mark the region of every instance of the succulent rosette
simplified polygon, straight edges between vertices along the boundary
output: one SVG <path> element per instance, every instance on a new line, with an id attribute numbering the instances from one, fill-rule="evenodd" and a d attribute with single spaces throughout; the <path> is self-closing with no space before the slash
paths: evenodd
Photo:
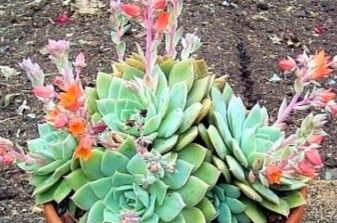
<path id="1" fill-rule="evenodd" d="M 22 162 L 18 163 L 20 167 L 32 173 L 31 183 L 35 188 L 33 194 L 36 199 L 36 204 L 38 205 L 52 201 L 59 203 L 65 199 L 71 192 L 71 189 L 63 177 L 68 174 L 76 168 L 76 162 L 72 158 L 74 152 L 77 145 L 77 140 L 70 134 L 67 131 L 57 130 L 49 124 L 41 124 L 39 127 L 39 131 L 40 137 L 36 139 L 28 141 L 28 155 L 34 159 L 34 162 Z"/>
<path id="2" fill-rule="evenodd" d="M 276 155 L 275 148 L 281 145 L 285 140 L 284 134 L 279 127 L 268 124 L 269 120 L 267 110 L 263 107 L 256 105 L 248 112 L 240 98 L 234 95 L 232 89 L 227 84 L 222 92 L 216 88 L 212 88 L 211 97 L 213 103 L 210 113 L 210 124 L 207 129 L 203 124 L 199 124 L 198 128 L 201 136 L 207 147 L 215 152 L 213 159 L 214 164 L 221 170 L 227 183 L 235 185 L 246 198 L 240 198 L 240 201 L 246 206 L 244 213 L 254 222 L 258 223 L 267 221 L 262 209 L 258 207 L 255 203 L 270 211 L 286 216 L 288 216 L 291 208 L 304 204 L 304 199 L 297 190 L 306 185 L 307 177 L 297 174 L 288 174 L 277 175 L 277 182 L 269 182 L 271 172 L 268 176 L 268 164 L 273 163 L 278 156 Z M 282 150 L 276 152 L 282 157 L 279 161 L 284 159 L 285 153 L 290 152 L 289 148 Z M 281 193 L 275 188 L 286 190 L 286 185 L 292 185 L 287 191 L 296 191 L 287 193 Z M 296 197 L 296 199 L 289 199 L 289 197 Z M 227 208 L 225 213 L 229 213 Z M 237 222 L 247 222 L 243 220 Z M 224 210 L 219 212 L 223 214 Z M 276 183 L 278 185 L 270 185 Z"/>
<path id="3" fill-rule="evenodd" d="M 211 202 L 204 195 L 214 187 L 221 172 L 206 159 L 207 149 L 197 144 L 192 143 L 178 151 L 162 155 L 156 151 L 139 153 L 136 148 L 133 137 L 128 136 L 121 144 L 118 150 L 104 150 L 96 148 L 90 161 L 81 161 L 81 168 L 71 174 L 79 177 L 70 179 L 69 183 L 76 192 L 71 198 L 78 207 L 86 211 L 80 222 L 157 222 L 209 222 L 216 217 L 217 212 Z"/>
<path id="4" fill-rule="evenodd" d="M 208 73 L 207 67 L 203 61 L 196 61 L 192 59 L 181 61 L 174 61 L 170 59 L 162 59 L 155 69 L 150 81 L 147 81 L 143 71 L 141 57 L 134 55 L 124 62 L 116 65 L 118 69 L 119 76 L 114 76 L 102 73 L 98 74 L 96 90 L 90 89 L 89 100 L 91 116 L 94 122 L 101 120 L 108 126 L 109 130 L 117 132 L 121 132 L 138 137 L 142 134 L 147 139 L 153 143 L 153 148 L 161 152 L 165 152 L 171 149 L 184 138 L 189 137 L 191 142 L 197 135 L 197 129 L 192 127 L 205 116 L 206 116 L 210 107 L 210 103 L 207 94 L 213 81 L 213 76 Z"/>

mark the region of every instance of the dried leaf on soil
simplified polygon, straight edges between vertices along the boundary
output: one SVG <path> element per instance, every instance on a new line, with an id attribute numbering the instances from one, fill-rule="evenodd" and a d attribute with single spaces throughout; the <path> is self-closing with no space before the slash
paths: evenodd
<path id="1" fill-rule="evenodd" d="M 7 80 L 11 78 L 13 76 L 15 76 L 21 73 L 15 69 L 8 66 L 0 66 L 0 70 L 2 74 L 6 79 Z"/>
<path id="2" fill-rule="evenodd" d="M 100 9 L 104 7 L 106 5 L 100 0 L 75 0 L 75 3 L 71 4 L 72 9 L 74 10 L 76 14 L 89 14 L 94 15 L 99 13 Z"/>

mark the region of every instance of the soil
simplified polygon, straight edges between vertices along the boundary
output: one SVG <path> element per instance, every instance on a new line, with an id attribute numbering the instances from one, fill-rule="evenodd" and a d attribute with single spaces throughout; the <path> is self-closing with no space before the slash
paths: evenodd
<path id="1" fill-rule="evenodd" d="M 305 47 L 312 51 L 324 49 L 333 55 L 337 55 L 337 33 L 334 29 L 337 21 L 337 1 L 321 0 L 303 0 L 299 1 L 285 0 L 269 0 L 264 2 L 255 0 L 186 0 L 181 22 L 186 31 L 199 33 L 204 43 L 198 55 L 206 59 L 212 71 L 219 75 L 227 75 L 236 92 L 242 96 L 246 104 L 250 106 L 257 102 L 267 107 L 273 119 L 284 96 L 291 97 L 291 92 L 292 77 L 281 75 L 276 66 L 277 59 L 301 53 Z M 69 23 L 61 26 L 53 22 L 56 16 L 63 12 L 72 13 L 67 6 L 62 6 L 62 1 L 50 0 L 22 0 L 18 1 L 8 0 L 0 0 L 0 65 L 11 66 L 19 70 L 17 62 L 29 56 L 39 63 L 45 71 L 53 74 L 56 70 L 50 67 L 49 59 L 40 53 L 41 48 L 46 45 L 48 39 L 67 39 L 71 41 L 73 54 L 83 51 L 87 58 L 87 66 L 82 76 L 84 86 L 92 85 L 98 71 L 111 72 L 111 62 L 117 58 L 109 36 L 110 28 L 106 6 L 99 15 L 78 17 L 74 15 Z M 30 95 L 30 84 L 23 73 L 8 80 L 0 75 L 0 136 L 14 141 L 24 148 L 26 140 L 37 136 L 36 124 L 41 121 L 43 115 L 40 104 Z M 12 168 L 0 167 L 0 223 L 43 222 L 41 214 L 32 211 L 34 202 L 31 196 L 32 189 L 28 184 L 28 175 Z M 332 181 L 327 182 L 317 181 L 312 187 L 312 196 L 309 203 L 307 222 L 337 222 L 332 207 L 336 207 L 336 199 L 332 199 L 331 194 L 336 192 L 331 188 L 337 184 Z M 326 170 L 337 168 L 337 137 L 328 137 L 320 152 L 324 158 Z M 143 34 L 135 27 L 126 37 L 129 47 L 134 48 L 133 41 L 142 42 Z M 332 136 L 337 136 L 336 121 L 329 120 L 326 129 Z M 313 31 L 315 27 L 324 27 L 324 32 L 318 35 Z M 281 78 L 277 83 L 270 80 L 275 73 Z M 299 123 L 301 116 L 296 115 L 292 122 Z M 25 105 L 26 109 L 21 114 L 17 111 Z M 318 207 L 319 201 L 325 204 Z M 330 82 L 335 88 L 337 84 Z M 3 106 L 7 100 L 9 105 Z"/>

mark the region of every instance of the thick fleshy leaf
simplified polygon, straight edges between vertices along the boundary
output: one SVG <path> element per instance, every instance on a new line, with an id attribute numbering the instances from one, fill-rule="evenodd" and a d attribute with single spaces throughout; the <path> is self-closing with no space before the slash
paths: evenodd
<path id="1" fill-rule="evenodd" d="M 155 196 L 159 205 L 162 205 L 164 201 L 165 196 L 167 195 L 167 191 L 168 187 L 166 184 L 161 181 L 156 181 L 156 182 L 152 184 L 149 188 L 149 192 Z"/>
<path id="2" fill-rule="evenodd" d="M 183 119 L 183 110 L 180 108 L 178 108 L 169 113 L 167 117 L 163 119 L 163 120 L 158 131 L 158 136 L 161 137 L 167 138 L 173 135 L 179 128 L 182 123 Z"/>
<path id="3" fill-rule="evenodd" d="M 229 123 L 230 128 L 234 138 L 238 141 L 241 141 L 241 138 L 243 125 L 245 121 L 245 108 L 242 102 L 242 100 L 234 96 L 231 99 L 228 106 L 228 113 L 227 115 Z"/>
<path id="4" fill-rule="evenodd" d="M 263 198 L 249 185 L 239 182 L 234 182 L 235 185 L 240 188 L 241 192 L 251 199 L 256 201 L 261 202 L 263 201 Z"/>
<path id="5" fill-rule="evenodd" d="M 228 166 L 220 159 L 215 156 L 213 156 L 213 161 L 215 165 L 221 172 L 225 178 L 227 183 L 231 182 L 231 176 Z"/>
<path id="6" fill-rule="evenodd" d="M 197 118 L 199 113 L 202 108 L 202 104 L 198 102 L 195 103 L 185 109 L 184 112 L 182 121 L 181 125 L 179 129 L 179 133 L 181 133 L 189 129 L 194 123 Z"/>
<path id="7" fill-rule="evenodd" d="M 306 201 L 304 197 L 300 192 L 296 191 L 291 193 L 285 197 L 281 198 L 284 200 L 285 200 L 291 209 L 294 208 L 301 206 L 306 204 Z"/>
<path id="8" fill-rule="evenodd" d="M 210 125 L 207 131 L 211 141 L 218 155 L 221 159 L 224 159 L 227 154 L 228 154 L 228 150 L 221 137 L 217 129 L 212 125 Z"/>
<path id="9" fill-rule="evenodd" d="M 248 199 L 244 198 L 243 197 L 242 201 L 247 207 L 245 210 L 245 214 L 250 218 L 253 223 L 267 223 L 267 220 L 265 216 L 262 211 L 258 208 L 254 202 Z"/>
<path id="10" fill-rule="evenodd" d="M 239 214 L 243 212 L 246 208 L 246 206 L 240 201 L 234 198 L 228 197 L 226 197 L 226 201 L 225 202 L 230 209 L 233 214 Z"/>
<path id="11" fill-rule="evenodd" d="M 104 73 L 100 72 L 99 72 L 97 76 L 96 85 L 98 86 L 96 87 L 98 96 L 100 99 L 105 98 L 107 97 L 111 80 L 112 80 L 112 76 L 109 74 Z"/>
<path id="12" fill-rule="evenodd" d="M 277 205 L 273 203 L 266 201 L 264 201 L 260 202 L 261 205 L 267 209 L 271 210 L 272 211 L 287 217 L 288 216 L 290 212 L 290 208 L 286 201 L 282 199 L 279 200 L 279 205 Z"/>
<path id="13" fill-rule="evenodd" d="M 232 215 L 230 209 L 227 205 L 228 204 L 222 203 L 221 203 L 219 207 L 219 214 L 217 218 L 217 219 L 219 223 L 231 223 L 232 221 Z"/>
<path id="14" fill-rule="evenodd" d="M 248 162 L 245 156 L 245 154 L 244 154 L 236 140 L 232 140 L 232 150 L 233 154 L 235 157 L 240 163 L 243 167 L 247 168 L 248 166 Z"/>
<path id="15" fill-rule="evenodd" d="M 72 190 L 67 181 L 63 180 L 62 181 L 55 191 L 53 197 L 56 202 L 59 203 L 65 199 L 70 193 Z"/>
<path id="16" fill-rule="evenodd" d="M 169 104 L 167 112 L 169 113 L 178 108 L 184 109 L 186 105 L 187 97 L 187 84 L 184 80 L 183 82 L 175 83 L 177 84 L 173 85 L 171 90 L 170 91 L 170 97 Z"/>
<path id="17" fill-rule="evenodd" d="M 214 166 L 209 163 L 205 162 L 197 169 L 197 171 L 192 174 L 205 182 L 212 187 L 216 184 L 219 178 L 221 172 Z"/>
<path id="18" fill-rule="evenodd" d="M 218 214 L 217 211 L 210 200 L 208 200 L 205 196 L 196 207 L 202 212 L 207 222 L 209 222 L 214 219 L 217 215 Z"/>
<path id="19" fill-rule="evenodd" d="M 203 181 L 197 178 L 198 177 L 191 176 L 183 187 L 176 191 L 182 196 L 182 197 L 188 208 L 189 207 L 193 207 L 199 203 L 205 195 L 209 187 L 210 186 Z"/>
<path id="20" fill-rule="evenodd" d="M 189 163 L 194 166 L 193 171 L 197 170 L 203 163 L 205 159 L 206 155 L 207 149 L 203 147 L 198 144 L 194 143 L 190 144 L 180 151 L 178 157 L 183 160 Z"/>
<path id="21" fill-rule="evenodd" d="M 229 169 L 234 176 L 240 181 L 242 182 L 246 182 L 246 179 L 244 170 L 240 164 L 231 156 L 227 155 L 226 157 L 226 161 L 228 165 Z"/>
<path id="22" fill-rule="evenodd" d="M 194 68 L 191 60 L 185 60 L 175 64 L 172 69 L 169 76 L 169 85 L 172 86 L 177 83 L 182 81 L 186 81 L 188 92 L 192 88 L 194 79 Z"/>
<path id="23" fill-rule="evenodd" d="M 225 193 L 225 195 L 229 197 L 238 199 L 240 196 L 241 195 L 240 190 L 239 188 L 233 185 L 229 184 L 223 184 L 225 185 L 220 185 L 223 189 Z"/>
<path id="24" fill-rule="evenodd" d="M 71 198 L 74 203 L 80 208 L 84 210 L 90 210 L 90 209 L 99 199 L 96 195 L 92 188 L 90 184 L 85 184 L 85 185 L 78 189 L 75 193 Z"/>
<path id="25" fill-rule="evenodd" d="M 193 127 L 181 134 L 179 134 L 178 140 L 176 146 L 175 145 L 175 150 L 179 151 L 192 142 L 198 135 L 198 130 L 196 126 Z"/>
<path id="26" fill-rule="evenodd" d="M 88 222 L 103 222 L 104 220 L 103 215 L 105 206 L 102 201 L 98 201 L 93 205 L 88 213 L 87 223 Z"/>
<path id="27" fill-rule="evenodd" d="M 91 159 L 87 161 L 83 160 L 80 160 L 81 167 L 84 174 L 88 176 L 89 178 L 94 179 L 99 179 L 105 177 L 104 173 L 101 170 L 101 164 L 103 156 L 104 153 L 101 151 L 97 149 L 93 149 Z"/>
<path id="28" fill-rule="evenodd" d="M 103 154 L 102 158 L 101 163 L 100 169 L 105 176 L 111 176 L 116 171 L 123 173 L 127 173 L 127 171 L 126 167 L 129 161 L 129 160 L 126 156 L 119 152 L 108 150 L 106 150 Z"/>
<path id="29" fill-rule="evenodd" d="M 157 207 L 155 211 L 158 215 L 163 221 L 171 221 L 178 216 L 178 215 L 183 209 L 186 206 L 182 198 L 179 193 L 175 193 L 175 192 L 168 196 L 166 197 L 162 205 Z"/>
<path id="30" fill-rule="evenodd" d="M 203 214 L 198 208 L 193 207 L 191 208 L 185 208 L 182 212 L 182 214 L 186 222 L 187 223 L 206 223 L 206 220 Z"/>
<path id="31" fill-rule="evenodd" d="M 187 106 L 189 106 L 196 102 L 200 102 L 204 97 L 206 93 L 209 88 L 210 82 L 212 78 L 211 76 L 207 76 L 207 77 L 200 79 L 199 79 L 195 81 L 191 90 L 188 95 L 187 104 Z"/>
<path id="32" fill-rule="evenodd" d="M 277 205 L 279 204 L 279 197 L 270 189 L 266 187 L 260 183 L 256 182 L 257 183 L 253 183 L 252 186 L 262 197 L 268 201 Z"/>
<path id="33" fill-rule="evenodd" d="M 153 149 L 154 149 L 163 154 L 164 153 L 170 151 L 176 144 L 178 140 L 178 135 L 174 135 L 169 138 L 157 138 L 154 142 L 154 144 Z"/>
<path id="34" fill-rule="evenodd" d="M 190 175 L 193 169 L 193 165 L 192 165 L 187 162 L 182 160 L 178 160 L 176 164 L 176 168 L 174 172 L 175 173 L 167 173 L 162 180 L 162 181 L 173 189 L 178 189 L 184 186 L 189 178 Z"/>
<path id="35" fill-rule="evenodd" d="M 65 176 L 65 179 L 68 183 L 71 188 L 75 191 L 76 191 L 82 186 L 88 182 L 89 182 L 89 180 L 87 176 L 85 175 L 81 169 L 77 169 L 69 174 L 70 175 Z"/>

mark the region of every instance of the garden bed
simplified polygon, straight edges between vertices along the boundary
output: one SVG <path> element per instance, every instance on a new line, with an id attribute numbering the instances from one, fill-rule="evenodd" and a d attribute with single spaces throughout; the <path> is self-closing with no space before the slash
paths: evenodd
<path id="1" fill-rule="evenodd" d="M 305 45 L 312 50 L 324 48 L 333 55 L 337 54 L 337 34 L 334 30 L 337 12 L 337 4 L 330 1 L 305 1 L 295 4 L 290 1 L 282 1 L 270 0 L 268 5 L 258 4 L 253 1 L 226 1 L 236 3 L 226 6 L 224 1 L 189 0 L 186 4 L 182 23 L 186 30 L 192 32 L 197 31 L 202 37 L 204 45 L 199 54 L 206 58 L 211 67 L 212 71 L 220 75 L 228 75 L 230 82 L 249 106 L 257 102 L 266 106 L 275 116 L 277 111 L 276 105 L 280 104 L 285 91 L 290 92 L 288 85 L 292 84 L 291 77 L 284 78 L 278 71 L 276 63 L 280 57 L 300 53 Z M 72 17 L 70 22 L 62 26 L 57 25 L 52 22 L 61 12 L 67 11 L 67 7 L 62 7 L 60 1 L 19 1 L 1 0 L 0 13 L 0 65 L 8 65 L 18 69 L 17 62 L 29 55 L 39 55 L 39 61 L 47 62 L 48 58 L 39 53 L 49 38 L 57 39 L 66 38 L 72 41 L 76 53 L 83 50 L 88 60 L 88 66 L 84 71 L 82 77 L 85 85 L 91 85 L 98 70 L 111 72 L 110 62 L 116 57 L 109 35 L 109 24 L 108 15 L 105 7 L 100 15 L 88 17 Z M 1 105 L 0 114 L 0 136 L 16 141 L 22 146 L 27 139 L 36 136 L 33 126 L 43 115 L 35 99 L 29 94 L 30 86 L 25 75 L 18 75 L 7 81 L 0 75 L 0 101 Z M 27 186 L 28 180 L 27 175 L 12 169 L 0 169 L 0 223 L 7 222 L 43 222 L 40 214 L 32 214 L 33 201 L 30 195 L 32 189 Z M 335 182 L 318 181 L 310 189 L 312 196 L 309 200 L 309 204 L 307 220 L 314 222 L 337 222 L 332 206 L 336 199 L 332 199 L 332 189 Z M 325 161 L 326 170 L 337 167 L 336 137 L 329 137 L 321 151 Z M 140 41 L 142 34 L 136 29 L 132 29 L 126 38 L 128 42 Z M 337 132 L 335 122 L 330 122 L 327 126 L 331 135 L 335 136 Z M 319 35 L 314 31 L 315 27 L 325 27 L 325 31 Z M 277 73 L 281 79 L 277 82 L 271 79 Z M 19 108 L 25 108 L 20 115 Z M 322 209 L 324 203 L 329 208 Z M 43 68 L 48 63 L 41 63 Z M 9 105 L 4 106 L 8 101 Z"/>

